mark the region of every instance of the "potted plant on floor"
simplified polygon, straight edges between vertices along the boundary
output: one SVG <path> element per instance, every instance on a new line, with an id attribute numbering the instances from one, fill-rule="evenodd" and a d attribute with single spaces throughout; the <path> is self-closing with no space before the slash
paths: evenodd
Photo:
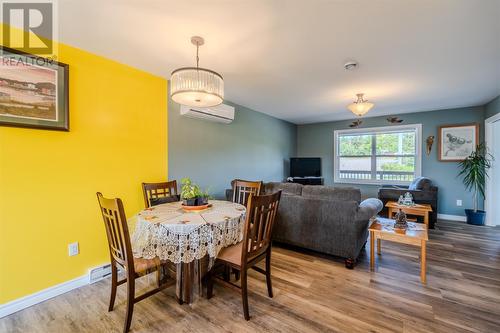
<path id="1" fill-rule="evenodd" d="M 473 193 L 473 209 L 465 209 L 468 224 L 479 225 L 484 225 L 486 212 L 478 209 L 478 195 L 480 194 L 485 198 L 485 186 L 488 170 L 491 166 L 491 162 L 493 158 L 487 151 L 485 144 L 481 143 L 467 158 L 459 163 L 460 171 L 459 176 L 463 176 L 463 182 L 467 190 L 472 191 Z"/>
<path id="2" fill-rule="evenodd" d="M 181 197 L 184 206 L 192 207 L 199 206 L 204 206 L 208 205 L 208 200 L 209 196 L 208 191 L 202 192 L 199 186 L 193 183 L 190 178 L 183 178 L 181 181 Z"/>

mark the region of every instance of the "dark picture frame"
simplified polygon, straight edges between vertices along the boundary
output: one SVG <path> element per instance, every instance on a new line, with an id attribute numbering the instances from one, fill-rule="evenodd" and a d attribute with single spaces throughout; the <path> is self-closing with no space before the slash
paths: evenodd
<path id="1" fill-rule="evenodd" d="M 0 45 L 0 126 L 5 126 L 64 131 L 69 131 L 69 65 L 48 58 L 44 58 Z"/>
<path id="2" fill-rule="evenodd" d="M 446 125 L 438 127 L 438 160 L 444 162 L 459 162 L 464 160 L 474 151 L 479 143 L 479 123 L 468 123 L 466 124 Z"/>

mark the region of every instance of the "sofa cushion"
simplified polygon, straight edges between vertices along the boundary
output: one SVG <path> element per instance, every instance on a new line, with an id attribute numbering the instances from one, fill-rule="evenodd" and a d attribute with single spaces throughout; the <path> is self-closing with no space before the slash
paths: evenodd
<path id="1" fill-rule="evenodd" d="M 297 195 L 301 196 L 302 192 L 303 185 L 296 183 L 288 183 L 274 182 L 264 183 L 264 193 L 269 194 L 282 190 L 283 194 L 290 194 Z"/>
<path id="2" fill-rule="evenodd" d="M 423 177 L 418 177 L 409 185 L 408 190 L 427 190 L 431 187 L 432 183 L 432 182 L 429 178 Z"/>
<path id="3" fill-rule="evenodd" d="M 324 199 L 343 201 L 355 201 L 359 203 L 361 200 L 361 194 L 360 190 L 355 188 L 349 187 L 341 187 L 321 186 L 305 185 L 302 190 L 302 196 L 304 197 Z"/>

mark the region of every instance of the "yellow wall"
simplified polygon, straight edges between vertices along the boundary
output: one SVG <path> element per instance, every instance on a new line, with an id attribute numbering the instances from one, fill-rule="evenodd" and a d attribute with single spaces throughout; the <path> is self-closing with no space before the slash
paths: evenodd
<path id="1" fill-rule="evenodd" d="M 132 215 L 144 206 L 140 185 L 144 181 L 159 181 L 167 178 L 167 80 L 67 45 L 59 44 L 59 61 L 69 64 L 69 84 L 70 132 L 0 127 L 0 304 L 35 292 L 86 274 L 88 269 L 109 261 L 104 225 L 99 212 L 95 193 L 100 190 L 106 196 L 117 196 L 123 199 L 127 215 Z M 68 257 L 68 244 L 72 242 L 80 242 L 80 255 Z"/>

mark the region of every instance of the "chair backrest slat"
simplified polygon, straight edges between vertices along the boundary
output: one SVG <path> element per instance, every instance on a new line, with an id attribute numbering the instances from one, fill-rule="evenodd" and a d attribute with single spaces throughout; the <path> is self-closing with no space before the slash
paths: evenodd
<path id="1" fill-rule="evenodd" d="M 262 186 L 262 181 L 249 181 L 236 179 L 232 181 L 233 187 L 233 196 L 232 201 L 236 203 L 243 204 L 241 205 L 247 206 L 248 200 L 251 195 L 260 195 L 261 190 Z"/>
<path id="2" fill-rule="evenodd" d="M 242 262 L 245 262 L 254 258 L 267 251 L 271 243 L 272 230 L 275 222 L 281 195 L 281 191 L 276 192 L 276 193 L 268 195 L 250 195 L 248 202 L 244 232 L 242 256 Z"/>
<path id="3" fill-rule="evenodd" d="M 156 183 L 142 183 L 143 192 L 146 209 L 151 206 L 151 199 L 155 199 L 160 198 L 178 196 L 177 183 L 175 179 L 171 181 Z"/>
<path id="4" fill-rule="evenodd" d="M 97 196 L 105 226 L 110 254 L 112 264 L 116 263 L 125 269 L 130 272 L 134 272 L 133 257 L 129 232 L 122 201 L 119 198 L 111 199 L 104 198 L 102 194 L 98 192 Z"/>

